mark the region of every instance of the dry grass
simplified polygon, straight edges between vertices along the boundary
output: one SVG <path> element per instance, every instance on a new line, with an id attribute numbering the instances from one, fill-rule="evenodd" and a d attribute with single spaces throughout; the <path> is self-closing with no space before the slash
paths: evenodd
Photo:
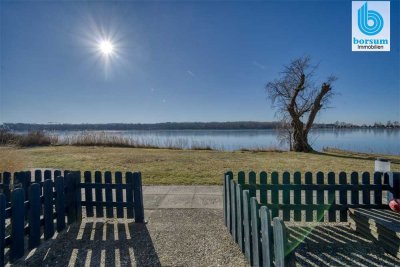
<path id="1" fill-rule="evenodd" d="M 281 152 L 260 152 L 256 153 L 239 151 L 231 152 L 200 150 L 143 149 L 139 148 L 91 147 L 57 146 L 55 147 L 42 147 L 21 149 L 0 147 L 0 157 L 2 164 L 1 170 L 37 168 L 55 168 L 64 169 L 126 171 L 141 170 L 144 184 L 221 184 L 223 172 L 230 170 L 236 172 L 240 170 L 248 171 L 253 170 L 257 172 L 264 170 L 269 171 L 288 171 L 292 172 L 297 171 L 303 172 L 308 171 L 326 171 L 344 171 L 348 172 L 355 171 L 373 171 L 374 165 L 373 157 L 362 154 L 339 152 L 311 153 Z M 392 170 L 400 172 L 400 156 L 385 156 L 392 160 Z M 8 161 L 4 161 L 10 157 L 14 159 Z"/>
<path id="2" fill-rule="evenodd" d="M 30 157 L 28 153 L 25 153 L 25 151 L 20 151 L 19 149 L 12 147 L 1 147 L 0 150 L 0 172 L 8 171 L 12 172 L 19 171 L 25 169 L 30 166 L 32 166 L 32 162 L 30 161 Z"/>

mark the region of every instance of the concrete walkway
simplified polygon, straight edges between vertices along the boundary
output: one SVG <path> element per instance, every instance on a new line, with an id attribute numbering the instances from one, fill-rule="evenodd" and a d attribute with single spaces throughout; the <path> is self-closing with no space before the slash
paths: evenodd
<path id="1" fill-rule="evenodd" d="M 223 208 L 222 199 L 222 186 L 143 186 L 144 206 L 145 209 L 160 209 L 183 208 L 190 208 L 221 209 Z"/>

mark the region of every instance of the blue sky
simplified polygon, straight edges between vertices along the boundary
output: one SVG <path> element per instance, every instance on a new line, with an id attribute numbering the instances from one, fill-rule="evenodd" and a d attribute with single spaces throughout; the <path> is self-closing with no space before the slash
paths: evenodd
<path id="1" fill-rule="evenodd" d="M 391 1 L 391 52 L 367 53 L 351 51 L 351 1 L 222 1 L 92 2 L 66 1 L 62 2 L 40 1 L 35 2 L 1 1 L 1 42 L 0 53 L 1 69 L 0 122 L 71 123 L 141 122 L 190 121 L 236 121 L 240 120 L 269 121 L 276 119 L 264 89 L 265 83 L 277 77 L 283 65 L 300 56 L 309 55 L 320 65 L 318 75 L 321 80 L 332 73 L 340 78 L 335 85 L 336 95 L 331 104 L 332 108 L 323 112 L 318 118 L 319 122 L 347 121 L 357 123 L 372 123 L 376 121 L 400 120 L 400 108 L 399 1 Z M 113 57 L 105 69 L 104 57 L 95 52 L 96 44 L 92 42 L 101 34 L 112 37 L 118 57 Z"/>

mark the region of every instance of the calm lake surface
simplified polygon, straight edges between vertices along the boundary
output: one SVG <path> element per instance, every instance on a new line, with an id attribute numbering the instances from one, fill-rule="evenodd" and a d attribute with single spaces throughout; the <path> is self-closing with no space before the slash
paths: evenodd
<path id="1" fill-rule="evenodd" d="M 278 143 L 276 130 L 130 130 L 128 131 L 101 131 L 109 135 L 116 135 L 131 138 L 142 143 L 166 147 L 173 145 L 188 148 L 195 146 L 209 146 L 215 149 L 232 151 L 242 149 L 271 148 L 287 149 L 287 145 Z M 321 150 L 325 147 L 329 147 L 362 152 L 390 154 L 400 155 L 400 129 L 319 129 L 314 130 L 310 133 L 309 140 L 315 150 Z M 72 131 L 53 132 L 60 136 L 61 140 L 82 134 L 82 132 Z M 99 133 L 97 130 L 92 133 Z"/>

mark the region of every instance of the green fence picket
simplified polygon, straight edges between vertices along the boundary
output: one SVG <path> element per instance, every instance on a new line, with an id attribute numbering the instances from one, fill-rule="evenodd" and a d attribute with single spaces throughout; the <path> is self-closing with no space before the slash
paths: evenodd
<path id="1" fill-rule="evenodd" d="M 108 218 L 112 218 L 113 216 L 113 211 L 112 202 L 113 200 L 112 191 L 111 187 L 107 187 L 105 190 L 106 206 L 106 217 Z M 106 171 L 104 174 L 105 180 L 105 184 L 112 184 L 112 175 L 110 171 Z"/>
<path id="2" fill-rule="evenodd" d="M 362 194 L 363 204 L 370 204 L 370 190 L 366 189 L 362 191 Z M 365 185 L 369 185 L 370 183 L 370 176 L 369 172 L 364 172 L 362 175 L 362 184 Z"/>
<path id="3" fill-rule="evenodd" d="M 317 221 L 324 221 L 324 218 L 325 210 L 323 206 L 325 203 L 324 190 L 318 189 L 316 195 L 317 193 L 316 198 L 318 207 L 317 210 Z M 324 184 L 324 173 L 322 172 L 317 172 L 316 176 L 316 180 L 317 184 L 322 185 Z"/>
<path id="4" fill-rule="evenodd" d="M 301 203 L 301 190 L 299 189 L 295 189 L 293 195 L 294 204 L 296 205 L 300 205 Z M 300 185 L 301 183 L 301 173 L 297 171 L 297 172 L 294 173 L 294 184 Z M 294 221 L 301 221 L 301 210 L 294 210 Z"/>
<path id="5" fill-rule="evenodd" d="M 283 211 L 283 220 L 285 221 L 289 221 L 290 219 L 290 211 L 287 205 L 291 203 L 290 190 L 283 190 L 282 193 L 282 204 L 284 204 L 282 209 Z M 286 185 L 290 184 L 290 173 L 288 172 L 283 172 L 283 175 L 282 184 Z"/>
<path id="6" fill-rule="evenodd" d="M 247 259 L 250 263 L 251 264 L 253 263 L 252 256 L 252 246 L 251 235 L 250 206 L 250 195 L 249 190 L 243 190 L 243 219 L 244 237 L 245 255 Z"/>
<path id="7" fill-rule="evenodd" d="M 249 187 L 250 185 L 249 191 L 250 197 L 256 197 L 256 186 L 255 186 L 257 182 L 256 177 L 256 173 L 254 171 L 250 171 L 252 172 L 249 172 Z"/>
<path id="8" fill-rule="evenodd" d="M 25 225 L 24 216 L 24 200 L 25 202 L 24 195 L 24 191 L 22 188 L 18 188 L 12 191 L 11 198 L 11 207 L 12 211 L 11 216 L 11 239 L 12 241 L 10 247 L 10 253 L 9 255 L 11 264 L 15 261 L 24 256 L 24 223 Z"/>
<path id="9" fill-rule="evenodd" d="M 341 189 L 339 192 L 339 201 L 341 205 L 347 205 L 347 190 Z M 347 183 L 347 176 L 345 172 L 340 172 L 339 175 L 339 184 L 346 185 Z M 343 209 L 339 211 L 340 216 L 340 218 L 339 216 L 341 222 L 346 222 L 347 220 L 347 210 Z"/>
<path id="10" fill-rule="evenodd" d="M 124 217 L 123 210 L 123 205 L 122 207 L 123 199 L 123 191 L 121 188 L 117 188 L 116 191 L 116 202 L 119 203 L 120 203 L 117 207 L 117 212 L 116 210 L 117 216 L 117 218 L 122 218 Z M 122 184 L 122 173 L 120 172 L 115 172 L 115 183 L 118 184 Z"/>
<path id="11" fill-rule="evenodd" d="M 331 207 L 336 204 L 336 190 L 332 189 L 331 189 L 329 190 L 328 191 L 328 203 Z M 335 222 L 336 220 L 336 210 L 330 208 L 328 212 L 328 220 L 331 222 Z M 328 175 L 328 184 L 333 185 L 335 185 L 335 173 L 331 172 L 329 172 Z"/>
<path id="12" fill-rule="evenodd" d="M 85 192 L 86 210 L 86 216 L 89 217 L 93 217 L 94 215 L 93 195 L 93 191 L 92 188 L 85 188 Z M 84 182 L 90 184 L 92 183 L 92 175 L 90 171 L 85 171 L 84 174 Z"/>
<path id="13" fill-rule="evenodd" d="M 374 191 L 374 204 L 382 204 L 382 190 L 377 189 L 375 190 Z M 382 185 L 382 179 L 383 173 L 379 172 L 375 172 L 374 175 L 374 184 L 377 185 Z"/>
<path id="14" fill-rule="evenodd" d="M 271 219 L 270 213 L 267 207 L 263 205 L 260 209 L 261 230 L 262 258 L 262 265 L 265 267 L 269 267 L 273 266 L 273 243 Z"/>
<path id="15" fill-rule="evenodd" d="M 233 173 L 231 172 L 227 172 L 225 178 L 226 184 L 225 191 L 226 199 L 227 207 L 226 205 L 227 215 L 227 226 L 229 230 L 230 233 L 232 233 L 232 222 L 231 211 L 231 207 L 232 203 L 230 189 L 231 191 L 230 182 L 233 178 Z"/>
<path id="16" fill-rule="evenodd" d="M 29 230 L 28 249 L 32 249 L 40 245 L 40 224 L 41 206 L 41 202 L 40 198 L 41 192 L 41 188 L 39 184 L 35 183 L 30 186 L 29 191 L 29 209 L 28 218 L 29 226 Z"/>
<path id="17" fill-rule="evenodd" d="M 264 171 L 263 170 L 260 174 L 260 203 L 262 204 L 266 204 L 267 202 L 267 191 L 265 186 L 267 183 L 267 173 Z"/>
<path id="18" fill-rule="evenodd" d="M 134 205 L 134 201 L 133 190 L 134 192 L 133 183 L 133 173 L 131 172 L 126 172 L 126 183 L 128 187 L 127 186 L 126 195 L 126 199 L 127 203 Z M 127 218 L 134 218 L 134 208 L 133 206 L 129 208 L 127 210 Z"/>
<path id="19" fill-rule="evenodd" d="M 311 206 L 313 203 L 313 190 L 307 189 L 305 191 L 305 204 L 307 205 L 306 210 L 306 221 L 308 222 L 312 222 L 313 220 L 313 210 L 311 207 Z M 305 176 L 305 184 L 308 185 L 313 183 L 313 177 L 311 172 L 306 172 L 304 176 Z"/>
<path id="20" fill-rule="evenodd" d="M 143 201 L 142 184 L 141 173 L 136 171 L 133 175 L 133 182 L 134 200 L 134 204 L 135 222 L 138 223 L 144 223 L 144 212 Z"/>
<path id="21" fill-rule="evenodd" d="M 250 201 L 251 221 L 252 250 L 253 266 L 260 266 L 262 262 L 261 251 L 261 247 L 260 228 L 259 207 L 259 205 L 256 197 L 252 197 Z"/>
<path id="22" fill-rule="evenodd" d="M 57 231 L 59 232 L 65 229 L 66 225 L 65 220 L 65 194 L 64 189 L 65 185 L 64 181 L 64 177 L 60 176 L 56 176 L 55 179 L 56 198 L 55 205 L 57 216 Z"/>
<path id="23" fill-rule="evenodd" d="M 51 238 L 54 234 L 53 212 L 53 191 L 52 180 L 48 179 L 44 181 L 43 186 L 43 191 L 44 203 L 43 207 L 44 219 L 44 239 L 46 240 Z"/>
<path id="24" fill-rule="evenodd" d="M 359 183 L 359 179 L 358 172 L 352 172 L 351 175 L 351 184 L 354 185 L 354 189 L 351 190 L 351 203 L 354 204 L 359 204 L 359 190 L 355 188 Z"/>
<path id="25" fill-rule="evenodd" d="M 230 191 L 231 197 L 230 195 L 231 203 L 230 207 L 231 209 L 230 213 L 231 215 L 232 233 L 232 237 L 235 242 L 237 242 L 237 228 L 236 224 L 237 220 L 237 216 L 236 211 L 237 211 L 236 206 L 237 201 L 236 198 L 236 184 L 234 180 L 232 180 L 234 179 L 230 180 Z"/>
<path id="26" fill-rule="evenodd" d="M 274 218 L 273 220 L 274 224 L 273 231 L 274 243 L 275 265 L 276 267 L 280 267 L 293 266 L 291 250 L 290 252 L 289 250 L 287 230 L 285 225 L 282 219 L 278 218 Z"/>
<path id="27" fill-rule="evenodd" d="M 103 202 L 103 195 L 102 190 L 101 188 L 97 188 L 95 189 L 96 207 L 96 217 L 103 217 L 104 215 L 104 211 L 103 206 L 100 205 L 101 202 Z M 95 183 L 98 184 L 102 184 L 102 175 L 100 171 L 96 171 L 95 174 Z"/>
<path id="28" fill-rule="evenodd" d="M 279 204 L 279 194 L 278 189 L 274 188 L 271 191 L 271 203 L 274 204 Z M 276 172 L 272 172 L 271 177 L 271 183 L 272 185 L 276 185 L 279 184 L 279 174 Z M 279 209 L 275 207 L 274 206 L 271 210 L 272 214 L 272 218 L 279 216 Z"/>
<path id="29" fill-rule="evenodd" d="M 237 184 L 236 187 L 236 204 L 237 210 L 236 215 L 237 219 L 236 223 L 237 229 L 237 241 L 242 252 L 244 252 L 244 247 L 243 218 L 243 207 L 242 209 L 243 201 L 242 184 Z"/>

